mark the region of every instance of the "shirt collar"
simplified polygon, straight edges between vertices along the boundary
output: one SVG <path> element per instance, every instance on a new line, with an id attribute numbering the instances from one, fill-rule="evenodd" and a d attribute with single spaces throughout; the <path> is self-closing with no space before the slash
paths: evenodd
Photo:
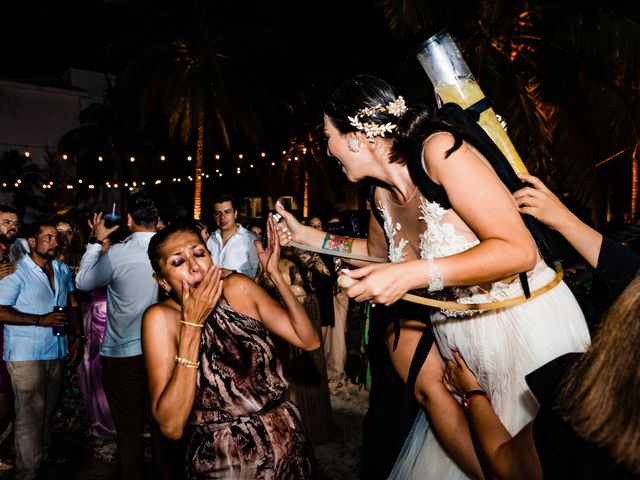
<path id="1" fill-rule="evenodd" d="M 123 242 L 126 242 L 132 240 L 136 238 L 144 238 L 148 237 L 151 238 L 157 232 L 153 231 L 139 231 L 141 232 L 136 232 L 132 233 L 123 240 Z"/>

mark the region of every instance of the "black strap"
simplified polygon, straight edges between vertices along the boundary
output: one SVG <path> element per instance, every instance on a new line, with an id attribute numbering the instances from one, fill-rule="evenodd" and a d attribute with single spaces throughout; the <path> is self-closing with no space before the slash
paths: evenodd
<path id="1" fill-rule="evenodd" d="M 432 202 L 436 202 L 442 207 L 446 209 L 452 208 L 446 192 L 443 186 L 436 183 L 431 179 L 423 167 L 422 160 L 422 156 L 412 159 L 407 159 L 407 165 L 411 179 L 418 188 L 424 198 L 425 198 Z"/>
<path id="2" fill-rule="evenodd" d="M 465 109 L 474 120 L 478 122 L 482 113 L 492 107 L 491 103 L 487 97 L 483 97 L 482 99 L 470 106 Z"/>
<path id="3" fill-rule="evenodd" d="M 412 359 L 407 379 L 407 386 L 409 387 L 409 391 L 413 394 L 418 375 L 423 365 L 426 360 L 434 341 L 433 334 L 432 336 L 430 325 L 426 325 L 421 336 Z"/>
<path id="4" fill-rule="evenodd" d="M 371 210 L 376 220 L 384 231 L 384 220 L 375 202 L 375 191 L 377 186 L 374 182 L 370 185 L 369 196 L 369 201 Z M 386 235 L 385 238 L 386 240 Z"/>
<path id="5" fill-rule="evenodd" d="M 527 299 L 531 297 L 530 286 L 529 288 L 528 279 L 526 273 L 527 272 L 520 272 L 519 274 L 519 278 L 524 294 Z"/>

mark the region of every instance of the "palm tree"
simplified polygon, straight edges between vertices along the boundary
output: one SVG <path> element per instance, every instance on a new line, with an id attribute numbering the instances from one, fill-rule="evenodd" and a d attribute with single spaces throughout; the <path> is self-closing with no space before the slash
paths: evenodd
<path id="1" fill-rule="evenodd" d="M 125 206 L 129 185 L 139 189 L 143 182 L 164 177 L 158 170 L 159 155 L 173 151 L 173 145 L 166 133 L 161 130 L 149 128 L 140 131 L 131 121 L 126 110 L 126 105 L 119 99 L 117 90 L 108 80 L 104 101 L 90 105 L 79 114 L 80 126 L 67 132 L 60 140 L 58 147 L 60 152 L 68 152 L 71 159 L 62 166 L 74 165 L 74 173 L 69 172 L 62 179 L 78 178 L 82 180 L 82 184 L 76 185 L 76 189 L 87 189 L 89 185 L 94 185 L 94 189 L 84 191 L 81 198 L 85 200 L 98 201 L 105 200 L 105 192 L 109 192 L 108 197 L 115 197 L 121 206 Z M 52 175 L 60 177 L 61 171 L 54 159 L 49 161 Z"/>
<path id="2" fill-rule="evenodd" d="M 327 162 L 325 151 L 325 145 L 322 120 L 322 111 L 316 84 L 308 84 L 298 94 L 293 104 L 289 106 L 289 124 L 288 129 L 290 133 L 289 144 L 276 171 L 276 181 L 272 183 L 273 191 L 291 191 L 297 198 L 298 204 L 302 206 L 301 216 L 307 217 L 311 211 L 318 211 L 335 204 L 336 198 L 336 183 L 335 178 L 343 178 L 331 168 L 336 166 L 337 162 Z"/>
<path id="3" fill-rule="evenodd" d="M 637 170 L 637 153 L 640 142 L 640 99 L 639 91 L 640 13 L 637 1 L 602 2 L 578 1 L 560 3 L 547 0 L 536 0 L 524 3 L 487 0 L 472 2 L 457 0 L 441 3 L 404 0 L 377 0 L 377 4 L 384 12 L 393 31 L 414 45 L 440 28 L 447 28 L 456 39 L 466 59 L 484 91 L 507 121 L 510 136 L 531 170 L 558 191 L 568 190 L 577 200 L 589 207 L 595 221 L 603 216 L 602 202 L 597 194 L 601 183 L 604 161 L 613 157 L 623 170 L 622 160 L 631 158 Z M 426 76 L 420 71 L 412 51 L 398 74 L 398 83 L 416 88 L 415 77 L 425 80 L 420 88 L 427 88 Z M 631 195 L 633 221 L 637 219 L 637 193 Z M 637 175 L 631 190 L 637 192 Z"/>
<path id="4" fill-rule="evenodd" d="M 219 19 L 216 25 L 213 7 L 210 3 L 193 0 L 186 9 L 181 3 L 179 11 L 170 11 L 160 18 L 156 10 L 154 18 L 164 21 L 162 34 L 126 38 L 111 47 L 113 51 L 127 50 L 135 53 L 119 74 L 118 89 L 131 100 L 141 126 L 158 117 L 167 121 L 169 135 L 178 137 L 185 145 L 193 143 L 196 151 L 193 218 L 199 219 L 201 215 L 202 181 L 205 158 L 213 157 L 214 143 L 229 150 L 234 137 L 256 145 L 263 128 L 254 106 L 261 103 L 260 98 L 266 98 L 264 91 L 245 69 L 235 60 L 233 37 L 224 34 Z M 167 18 L 178 21 L 166 22 Z"/>

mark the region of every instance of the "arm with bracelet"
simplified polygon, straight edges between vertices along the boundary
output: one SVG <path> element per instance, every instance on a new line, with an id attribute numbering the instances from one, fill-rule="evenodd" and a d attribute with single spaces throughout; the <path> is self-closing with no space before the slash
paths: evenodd
<path id="1" fill-rule="evenodd" d="M 205 274 L 200 284 L 193 288 L 184 281 L 179 304 L 173 299 L 150 306 L 143 316 L 142 333 L 143 348 L 149 383 L 152 413 L 165 437 L 172 439 L 180 439 L 193 406 L 199 365 L 201 332 L 205 321 L 217 303 L 222 291 L 220 268 L 211 266 Z M 163 280 L 159 280 L 160 286 L 166 290 L 171 287 Z"/>
<path id="2" fill-rule="evenodd" d="M 509 433 L 492 407 L 489 395 L 482 389 L 473 373 L 457 351 L 452 351 L 454 361 L 448 359 L 443 381 L 449 391 L 460 398 L 473 435 L 475 439 L 481 455 L 484 459 L 488 470 L 496 478 L 520 478 L 543 479 L 542 468 L 534 443 L 532 421 L 528 424 L 514 436 Z"/>

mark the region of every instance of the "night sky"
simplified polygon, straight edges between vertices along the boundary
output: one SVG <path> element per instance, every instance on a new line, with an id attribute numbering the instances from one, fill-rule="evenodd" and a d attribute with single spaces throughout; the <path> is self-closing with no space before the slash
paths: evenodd
<path id="1" fill-rule="evenodd" d="M 215 2 L 217 8 L 222 8 L 221 15 L 225 22 L 239 28 L 250 26 L 267 30 L 277 48 L 265 51 L 263 58 L 265 68 L 272 64 L 275 68 L 271 72 L 285 74 L 292 80 L 303 83 L 325 78 L 343 78 L 356 73 L 373 73 L 391 79 L 406 54 L 406 48 L 391 33 L 381 11 L 375 7 L 372 0 L 322 0 L 315 2 L 295 0 L 228 0 Z M 57 76 L 70 66 L 99 71 L 114 71 L 118 69 L 106 56 L 106 45 L 127 34 L 156 28 L 150 23 L 126 17 L 116 1 L 81 0 L 51 1 L 19 0 L 2 2 L 0 9 L 3 26 L 0 30 L 0 77 Z M 175 0 L 172 4 L 182 6 L 191 3 Z"/>

